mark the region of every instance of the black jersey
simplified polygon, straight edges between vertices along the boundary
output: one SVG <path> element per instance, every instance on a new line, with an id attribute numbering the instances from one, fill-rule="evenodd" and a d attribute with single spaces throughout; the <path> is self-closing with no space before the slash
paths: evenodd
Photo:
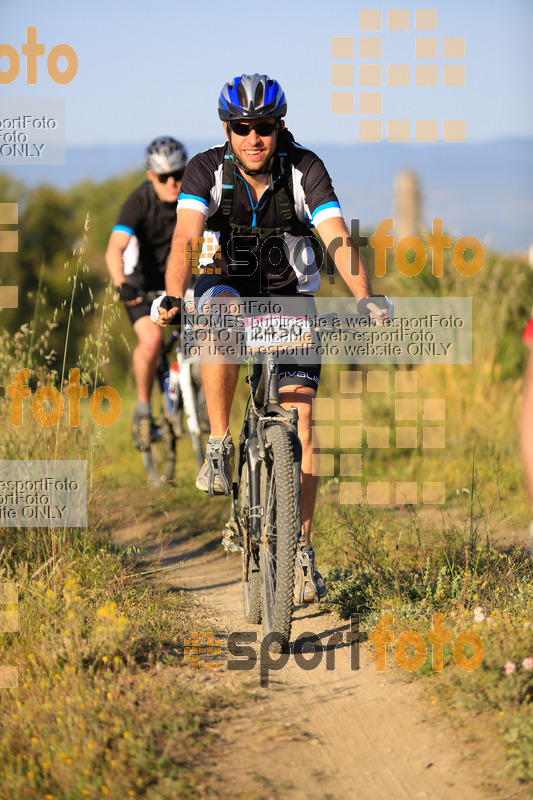
<path id="1" fill-rule="evenodd" d="M 176 212 L 177 202 L 163 202 L 157 195 L 150 181 L 145 181 L 124 202 L 113 230 L 127 232 L 137 241 L 130 241 L 125 256 L 125 272 L 130 275 L 127 281 L 146 291 L 164 289 L 164 275 L 172 238 L 176 222 Z M 131 252 L 135 254 L 131 263 Z"/>
<path id="2" fill-rule="evenodd" d="M 244 238 L 236 248 L 244 256 L 239 276 L 246 294 L 253 295 L 267 293 L 294 294 L 299 293 L 314 294 L 320 286 L 320 265 L 310 237 L 285 232 L 278 237 L 280 246 L 270 247 L 267 242 L 245 243 Z M 328 173 L 322 161 L 310 151 L 291 141 L 287 148 L 292 171 L 292 190 L 296 215 L 300 221 L 314 227 L 329 217 L 341 217 L 342 213 Z M 212 217 L 220 206 L 224 157 L 228 152 L 228 144 L 212 148 L 194 157 L 186 167 L 177 209 L 191 209 L 201 211 L 208 218 Z M 252 200 L 248 185 L 235 167 L 235 200 L 232 221 L 238 225 L 253 228 L 276 228 L 280 225 L 273 191 L 267 188 L 255 205 Z M 221 233 L 210 231 L 208 221 L 204 236 L 204 246 L 200 260 L 200 270 L 214 264 L 223 275 L 235 274 L 234 265 L 229 264 L 224 248 L 217 251 Z"/>

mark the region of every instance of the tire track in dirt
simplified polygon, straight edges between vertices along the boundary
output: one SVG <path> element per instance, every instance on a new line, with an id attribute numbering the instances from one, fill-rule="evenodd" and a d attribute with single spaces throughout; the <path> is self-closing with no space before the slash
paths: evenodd
<path id="1" fill-rule="evenodd" d="M 233 708 L 226 722 L 216 728 L 218 757 L 203 765 L 217 776 L 221 797 L 282 798 L 289 800 L 326 800 L 340 796 L 356 800 L 381 800 L 419 798 L 438 800 L 484 800 L 488 797 L 519 797 L 502 789 L 497 774 L 501 764 L 477 748 L 436 716 L 419 685 L 393 679 L 391 672 L 376 673 L 369 646 L 361 645 L 360 670 L 351 670 L 350 644 L 344 643 L 335 649 L 335 669 L 327 671 L 325 654 L 319 667 L 309 672 L 298 667 L 292 657 L 282 670 L 270 673 L 268 688 L 259 688 L 259 667 L 244 672 L 228 671 L 224 662 L 221 671 L 194 673 L 194 681 L 224 683 L 252 691 L 256 701 Z M 243 623 L 239 557 L 236 553 L 226 557 L 221 547 L 217 547 L 212 533 L 187 538 L 178 536 L 165 551 L 165 566 L 176 565 L 176 571 L 165 569 L 165 583 L 182 588 L 223 641 L 231 631 L 256 630 L 260 637 L 260 629 Z M 296 609 L 292 637 L 311 630 L 323 644 L 334 631 L 346 632 L 349 624 L 312 606 Z"/>

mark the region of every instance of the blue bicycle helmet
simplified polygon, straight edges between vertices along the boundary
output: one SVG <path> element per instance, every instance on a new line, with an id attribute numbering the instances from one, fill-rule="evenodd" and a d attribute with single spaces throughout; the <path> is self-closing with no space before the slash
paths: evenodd
<path id="1" fill-rule="evenodd" d="M 283 90 L 277 81 L 266 76 L 257 74 L 251 75 L 242 75 L 225 84 L 219 96 L 218 111 L 220 119 L 227 122 L 240 119 L 270 117 L 280 118 L 286 115 L 287 103 Z"/>

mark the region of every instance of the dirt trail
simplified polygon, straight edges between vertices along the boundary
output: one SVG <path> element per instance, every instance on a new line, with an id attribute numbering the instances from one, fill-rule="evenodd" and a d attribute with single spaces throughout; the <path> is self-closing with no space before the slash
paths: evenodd
<path id="1" fill-rule="evenodd" d="M 291 657 L 282 671 L 270 672 L 268 688 L 259 688 L 260 667 L 238 673 L 224 668 L 211 672 L 191 672 L 190 681 L 225 683 L 241 686 L 254 693 L 255 701 L 232 709 L 226 722 L 217 728 L 218 758 L 201 765 L 216 775 L 221 797 L 282 798 L 289 800 L 324 800 L 341 797 L 357 800 L 400 800 L 410 798 L 430 798 L 434 800 L 484 800 L 488 798 L 517 796 L 505 790 L 496 775 L 501 764 L 494 762 L 494 754 L 467 741 L 467 734 L 457 732 L 438 719 L 420 685 L 395 679 L 391 670 L 376 672 L 369 646 L 361 644 L 360 670 L 351 670 L 350 645 L 344 642 L 335 649 L 335 670 L 326 671 L 326 658 L 311 672 L 299 668 Z M 243 623 L 240 576 L 240 557 L 236 554 L 226 557 L 214 530 L 194 537 L 179 533 L 165 552 L 162 565 L 171 568 L 163 574 L 170 584 L 184 589 L 204 619 L 212 623 L 223 642 L 230 631 L 261 630 Z M 347 623 L 330 614 L 323 615 L 313 606 L 296 610 L 292 637 L 310 630 L 324 643 L 334 631 L 348 631 Z"/>

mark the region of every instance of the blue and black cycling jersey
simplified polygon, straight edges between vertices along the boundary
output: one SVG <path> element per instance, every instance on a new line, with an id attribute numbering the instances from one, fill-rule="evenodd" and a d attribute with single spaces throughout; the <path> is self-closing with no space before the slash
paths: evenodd
<path id="1" fill-rule="evenodd" d="M 125 256 L 125 269 L 128 281 L 143 291 L 150 291 L 164 289 L 164 276 L 167 260 L 176 223 L 176 212 L 177 202 L 164 202 L 160 200 L 149 181 L 145 181 L 126 200 L 121 209 L 113 231 L 123 231 L 136 238 L 138 245 L 138 257 L 135 253 L 134 263 L 129 262 L 131 250 L 128 246 Z M 133 246 L 136 242 L 130 242 Z"/>
<path id="2" fill-rule="evenodd" d="M 280 220 L 273 190 L 267 188 L 257 202 L 253 201 L 248 184 L 235 166 L 233 177 L 234 197 L 231 222 L 242 230 L 234 251 L 236 255 L 234 262 L 228 255 L 229 251 L 224 245 L 224 231 L 209 229 L 210 221 L 217 218 L 223 194 L 223 165 L 230 152 L 228 144 L 214 147 L 195 156 L 186 167 L 177 209 L 190 209 L 199 211 L 206 216 L 205 243 L 200 259 L 200 273 L 215 266 L 222 276 L 229 275 L 239 279 L 239 288 L 242 295 L 255 296 L 267 293 L 292 294 L 302 293 L 314 295 L 320 286 L 321 253 L 317 252 L 316 243 L 311 236 L 304 233 L 304 222 L 310 228 L 331 217 L 342 217 L 340 205 L 333 188 L 330 177 L 322 161 L 312 152 L 292 141 L 287 143 L 287 153 L 291 175 L 291 189 L 297 225 L 265 240 L 254 236 L 254 229 L 258 231 L 279 228 Z M 239 269 L 235 270 L 235 261 L 239 261 Z"/>

